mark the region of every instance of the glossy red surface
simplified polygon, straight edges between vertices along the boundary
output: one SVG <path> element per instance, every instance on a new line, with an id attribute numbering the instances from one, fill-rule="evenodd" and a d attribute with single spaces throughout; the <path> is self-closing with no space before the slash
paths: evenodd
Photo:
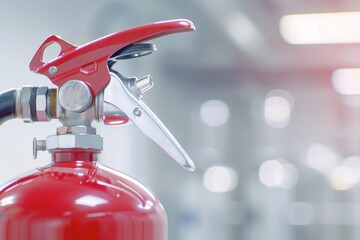
<path id="1" fill-rule="evenodd" d="M 95 95 L 101 91 L 110 81 L 110 77 L 107 62 L 109 57 L 117 51 L 133 43 L 146 41 L 166 35 L 176 33 L 195 30 L 193 23 L 188 20 L 183 19 L 159 22 L 149 24 L 133 28 L 106 36 L 82 46 L 78 47 L 56 36 L 49 36 L 40 47 L 34 56 L 30 64 L 30 70 L 47 76 L 56 86 L 61 86 L 66 82 L 70 80 L 80 80 L 89 85 Z M 57 58 L 47 63 L 43 63 L 43 58 L 44 50 L 53 43 L 59 44 L 61 51 Z M 49 72 L 49 68 L 54 66 L 57 68 L 57 72 L 52 74 Z"/>
<path id="2" fill-rule="evenodd" d="M 45 167 L 37 169 L 7 184 L 0 189 L 0 240 L 7 240 L 86 240 L 114 239 L 125 240 L 167 240 L 167 220 L 165 212 L 160 202 L 148 189 L 138 182 L 126 175 L 107 168 L 96 162 L 96 153 L 77 150 L 73 152 L 65 151 L 53 153 L 53 163 Z"/>

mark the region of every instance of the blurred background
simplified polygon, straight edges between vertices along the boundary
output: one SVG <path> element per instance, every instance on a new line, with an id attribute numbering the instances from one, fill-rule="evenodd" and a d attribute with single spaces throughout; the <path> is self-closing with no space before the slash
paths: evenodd
<path id="1" fill-rule="evenodd" d="M 117 69 L 125 75 L 141 77 L 150 73 L 155 81 L 155 87 L 142 98 L 172 132 L 193 159 L 197 167 L 194 173 L 185 172 L 134 126 L 118 127 L 107 127 L 94 123 L 106 143 L 100 160 L 103 164 L 127 173 L 147 185 L 161 200 L 169 217 L 169 239 L 174 240 L 256 240 L 260 239 L 289 240 L 308 239 L 347 240 L 360 238 L 360 86 L 360 26 L 359 1 L 345 0 L 290 1 L 286 0 L 222 0 L 175 1 L 155 0 L 151 1 L 91 0 L 39 1 L 0 0 L 0 91 L 27 85 L 52 86 L 47 78 L 29 72 L 28 65 L 34 53 L 48 35 L 56 34 L 76 45 L 81 45 L 107 34 L 151 22 L 180 18 L 192 19 L 197 28 L 196 32 L 173 35 L 151 41 L 158 47 L 158 52 L 143 58 L 126 61 Z M 0 180 L 2 184 L 24 172 L 49 163 L 50 155 L 45 152 L 40 152 L 37 160 L 32 160 L 32 137 L 43 139 L 55 132 L 58 122 L 25 124 L 19 119 L 2 124 L 0 131 L 1 156 Z"/>

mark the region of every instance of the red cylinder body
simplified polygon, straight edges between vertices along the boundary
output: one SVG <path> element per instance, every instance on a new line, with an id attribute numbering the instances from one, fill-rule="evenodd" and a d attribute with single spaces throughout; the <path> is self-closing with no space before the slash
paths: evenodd
<path id="1" fill-rule="evenodd" d="M 60 150 L 52 153 L 53 162 L 45 167 L 37 169 L 26 175 L 0 188 L 0 240 L 7 240 L 96 240 L 110 240 L 114 239 L 125 240 L 167 240 L 167 219 L 166 214 L 159 200 L 143 185 L 126 175 L 101 166 L 96 160 L 97 152 L 85 150 Z"/>

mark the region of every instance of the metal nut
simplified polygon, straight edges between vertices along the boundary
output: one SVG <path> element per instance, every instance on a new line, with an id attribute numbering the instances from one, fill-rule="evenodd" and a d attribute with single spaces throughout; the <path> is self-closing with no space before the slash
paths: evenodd
<path id="1" fill-rule="evenodd" d="M 20 104 L 21 108 L 20 111 L 21 117 L 24 121 L 25 122 L 32 122 L 31 108 L 30 104 L 31 100 L 31 95 L 32 87 L 22 87 L 21 91 L 20 92 Z"/>
<path id="2" fill-rule="evenodd" d="M 83 134 L 79 135 L 73 134 L 65 134 L 63 135 L 54 135 L 47 137 L 46 142 L 46 149 L 50 150 L 59 149 L 79 148 L 84 149 L 91 149 L 102 150 L 103 148 L 103 142 L 102 137 L 98 135 L 88 134 Z"/>
<path id="3" fill-rule="evenodd" d="M 37 89 L 36 98 L 36 113 L 38 121 L 48 121 L 49 119 L 49 117 L 47 113 L 47 96 L 48 88 L 46 87 L 40 87 Z"/>

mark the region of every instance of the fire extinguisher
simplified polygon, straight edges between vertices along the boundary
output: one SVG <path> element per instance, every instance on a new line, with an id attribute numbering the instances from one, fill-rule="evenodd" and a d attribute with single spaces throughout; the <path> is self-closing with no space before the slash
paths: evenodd
<path id="1" fill-rule="evenodd" d="M 56 36 L 48 37 L 35 54 L 30 64 L 30 70 L 48 77 L 58 88 L 38 87 L 25 87 L 0 94 L 0 123 L 13 118 L 21 118 L 26 122 L 37 122 L 58 119 L 63 125 L 57 128 L 56 134 L 48 136 L 45 140 L 33 139 L 34 158 L 39 150 L 47 150 L 51 155 L 51 163 L 15 179 L 0 188 L 0 240 L 85 240 L 96 239 L 109 240 L 113 239 L 126 240 L 167 240 L 167 219 L 166 214 L 160 202 L 153 193 L 140 183 L 126 175 L 103 166 L 96 161 L 103 148 L 102 137 L 96 134 L 96 129 L 91 126 L 93 121 L 102 122 L 106 125 L 121 125 L 132 122 L 184 168 L 193 172 L 195 165 L 176 140 L 156 116 L 141 100 L 142 94 L 153 86 L 153 80 L 149 75 L 141 78 L 124 76 L 114 69 L 114 65 L 123 60 L 144 56 L 157 50 L 148 40 L 174 33 L 191 31 L 195 29 L 194 25 L 188 20 L 181 19 L 148 24 L 109 35 L 81 46 L 76 46 Z M 58 44 L 61 50 L 59 56 L 48 62 L 43 62 L 44 52 L 52 44 Z"/>

